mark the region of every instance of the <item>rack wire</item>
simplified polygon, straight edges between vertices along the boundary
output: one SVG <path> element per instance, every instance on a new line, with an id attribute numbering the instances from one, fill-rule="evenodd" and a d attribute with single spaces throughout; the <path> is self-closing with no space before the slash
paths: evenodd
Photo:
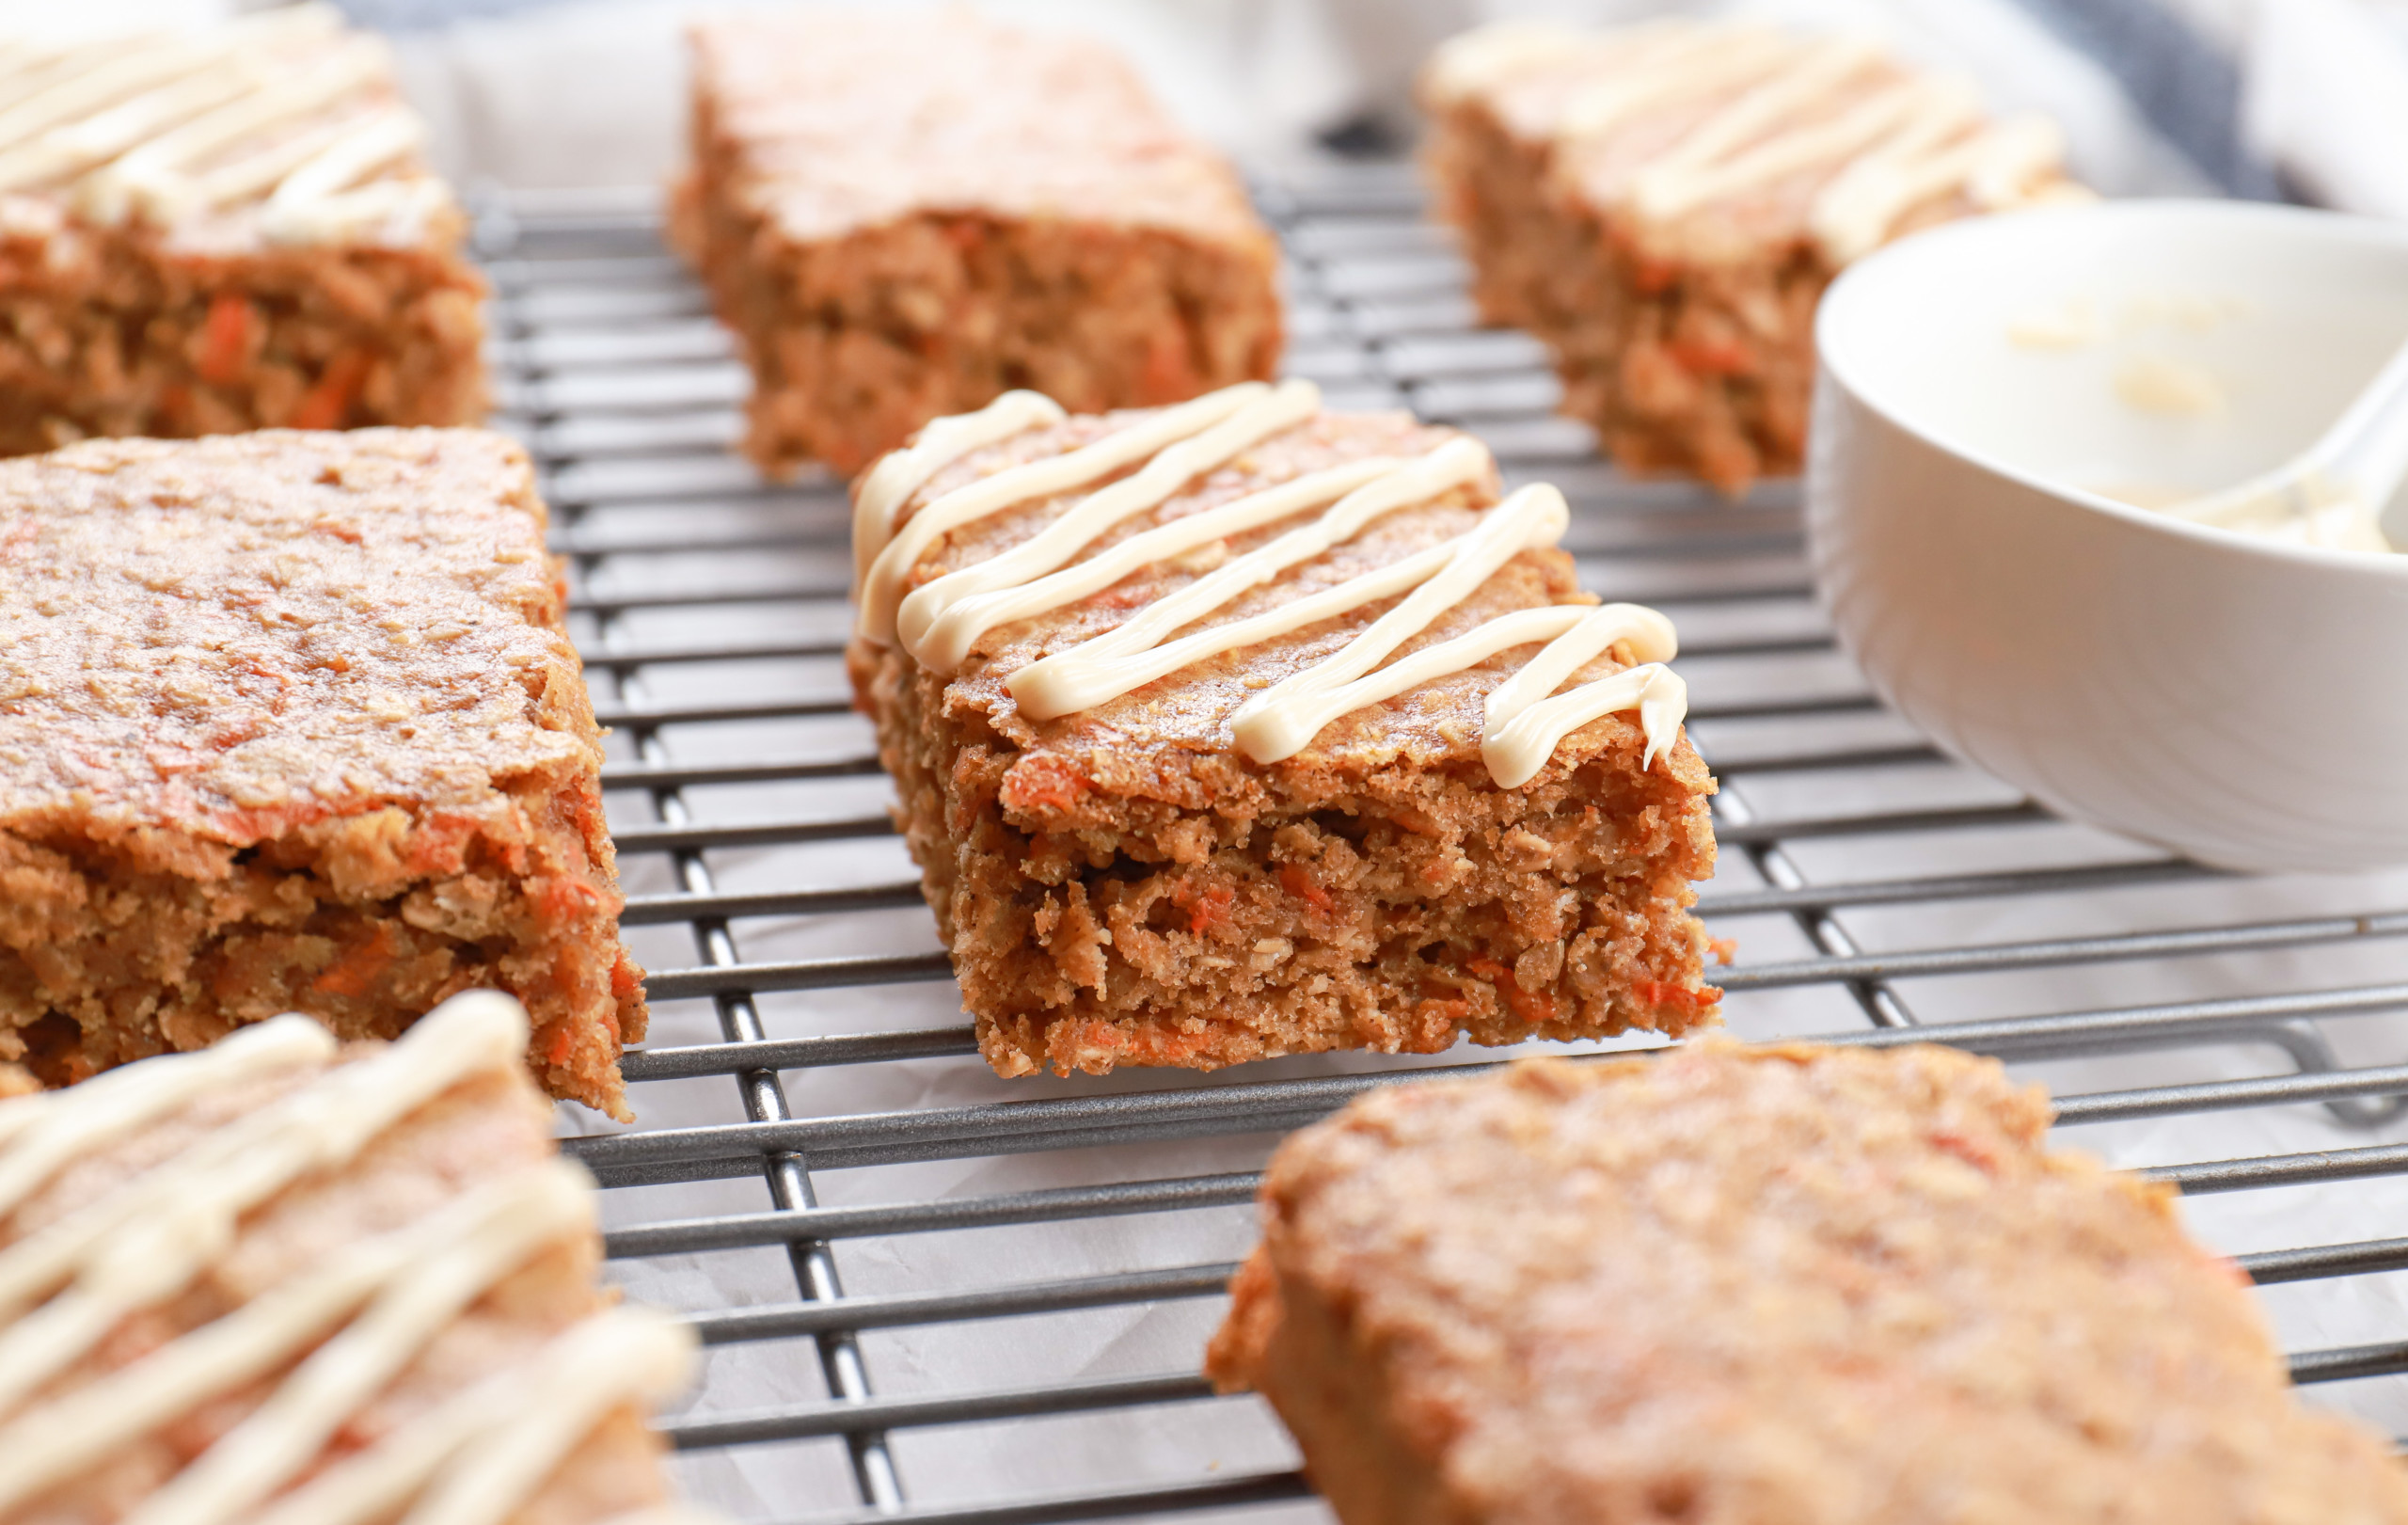
<path id="1" fill-rule="evenodd" d="M 664 1425 L 693 1487 L 751 1518 L 825 1522 L 864 1514 L 961 1525 L 1212 1511 L 1316 1511 L 1284 1438 L 1252 1399 L 1213 1399 L 1195 1370 L 1231 1263 L 1250 1242 L 1254 1173 L 1276 1137 L 1373 1087 L 1496 1061 L 1476 1049 L 1419 1060 L 1335 1055 L 1203 1075 L 1161 1072 L 1004 1084 L 984 1071 L 892 827 L 865 724 L 850 715 L 840 665 L 847 515 L 840 483 L 766 485 L 731 452 L 746 379 L 642 199 L 518 197 L 487 206 L 478 234 L 494 285 L 504 421 L 535 453 L 574 586 L 573 621 L 614 751 L 604 779 L 657 1021 L 653 1043 L 626 1063 L 643 1126 L 568 1141 L 607 1187 L 613 1273 L 634 1292 L 687 1310 L 713 1354 L 699 1397 Z M 1480 433 L 1513 482 L 1543 476 L 1566 488 L 1586 585 L 1665 608 L 1682 627 L 1696 740 L 1724 786 L 1715 806 L 1724 863 L 1701 909 L 1740 956 L 1719 975 L 1735 1031 L 1864 1044 L 1939 1040 L 1998 1056 L 2053 1087 L 2066 1138 L 2180 1188 L 2193 1222 L 2260 1283 L 2300 1382 L 2399 1431 L 2408 1424 L 2408 878 L 2248 881 L 2066 824 L 1938 753 L 1872 697 L 1813 603 L 1792 485 L 1767 485 L 1737 502 L 1612 471 L 1581 427 L 1551 415 L 1557 387 L 1525 335 L 1478 328 L 1459 262 L 1400 167 L 1326 167 L 1257 186 L 1286 249 L 1293 336 L 1288 363 L 1340 407 L 1406 407 Z"/>

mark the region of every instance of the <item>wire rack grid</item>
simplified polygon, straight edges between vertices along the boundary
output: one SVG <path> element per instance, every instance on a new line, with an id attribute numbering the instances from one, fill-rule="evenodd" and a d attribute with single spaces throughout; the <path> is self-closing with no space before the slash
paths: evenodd
<path id="1" fill-rule="evenodd" d="M 635 1294 L 686 1310 L 710 1352 L 699 1394 L 665 1425 L 691 1490 L 749 1519 L 822 1521 L 866 1514 L 985 1525 L 1183 1511 L 1317 1514 L 1284 1437 L 1253 1399 L 1213 1399 L 1195 1372 L 1227 1275 L 1250 1241 L 1253 1174 L 1277 1137 L 1371 1087 L 1496 1059 L 1466 1050 L 1426 1060 L 1318 1056 L 1205 1076 L 1160 1072 L 1004 1084 L 979 1064 L 841 675 L 847 511 L 840 483 L 767 486 L 732 453 L 746 378 L 643 200 L 520 197 L 486 207 L 479 235 L 494 284 L 503 419 L 536 454 L 574 585 L 573 621 L 613 750 L 604 779 L 657 1021 L 652 1044 L 626 1063 L 642 1126 L 568 1141 L 605 1185 L 614 1275 Z M 1682 628 L 1696 740 L 1723 784 L 1715 807 L 1724 863 L 1701 909 L 1739 955 L 1719 977 L 1738 1034 L 1877 1044 L 1932 1039 L 1995 1055 L 2055 1088 L 2064 1138 L 2179 1186 L 2196 1229 L 2241 1260 L 2315 1396 L 2408 1430 L 2408 879 L 2239 880 L 2067 824 L 1938 754 L 1869 693 L 1813 603 L 1792 485 L 1766 485 L 1740 502 L 1616 474 L 1582 428 L 1551 415 L 1557 388 L 1528 337 L 1477 326 L 1460 264 L 1400 167 L 1326 167 L 1257 186 L 1287 251 L 1293 337 L 1288 363 L 1340 407 L 1404 407 L 1477 431 L 1514 482 L 1544 477 L 1566 488 L 1586 585 L 1664 608 Z"/>

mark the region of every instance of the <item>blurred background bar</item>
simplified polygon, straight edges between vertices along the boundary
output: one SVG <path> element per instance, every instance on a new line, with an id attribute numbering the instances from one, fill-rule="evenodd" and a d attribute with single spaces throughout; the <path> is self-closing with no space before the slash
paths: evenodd
<path id="1" fill-rule="evenodd" d="M 1413 69 L 1440 38 L 1482 21 L 1523 14 L 1611 23 L 1673 10 L 1740 14 L 1881 34 L 1912 58 L 1975 75 L 2000 109 L 2044 109 L 2068 127 L 2080 176 L 2112 195 L 2199 189 L 2408 217 L 2408 0 L 1766 0 L 1731 6 L 1632 0 L 1000 0 L 982 9 L 1029 25 L 1088 32 L 1120 45 L 1190 124 L 1250 163 L 1278 167 L 1334 152 L 1379 156 L 1407 151 L 1413 130 L 1407 97 Z M 438 166 L 461 183 L 532 187 L 658 184 L 678 163 L 684 102 L 680 0 L 340 0 L 355 20 L 394 35 L 410 91 L 435 125 Z M 96 29 L 259 8 L 255 0 L 95 0 L 41 24 Z M 875 0 L 887 9 L 919 0 Z"/>

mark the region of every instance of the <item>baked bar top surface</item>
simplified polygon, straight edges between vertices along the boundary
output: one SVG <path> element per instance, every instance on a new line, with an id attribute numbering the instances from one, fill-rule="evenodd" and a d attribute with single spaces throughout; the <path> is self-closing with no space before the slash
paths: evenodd
<path id="1" fill-rule="evenodd" d="M 344 434 L 278 431 L 187 442 L 93 441 L 43 456 L 0 462 L 0 828 L 34 837 L 63 830 L 102 838 L 157 831 L 240 848 L 317 819 L 396 803 L 424 811 L 476 804 L 521 779 L 562 779 L 598 763 L 598 737 L 562 616 L 562 593 L 543 543 L 546 517 L 522 451 L 499 435 L 466 430 L 366 430 Z"/>
<path id="2" fill-rule="evenodd" d="M 1301 754 L 1267 768 L 1247 762 L 1234 748 L 1232 717 L 1257 692 L 1332 657 L 1395 605 L 1393 597 L 1185 666 L 1122 696 L 1058 718 L 1034 722 L 1020 712 L 1006 683 L 1019 669 L 1115 628 L 1133 614 L 1317 516 L 1315 509 L 1140 568 L 1096 595 L 989 632 L 944 684 L 943 711 L 991 731 L 999 752 L 1019 754 L 1002 794 L 1014 818 L 1074 827 L 1084 815 L 1102 820 L 1129 798 L 1238 814 L 1263 805 L 1273 789 L 1291 800 L 1351 792 L 1370 774 L 1458 775 L 1489 788 L 1481 750 L 1486 698 L 1530 652 L 1525 645 L 1328 722 Z M 1102 555 L 1122 539 L 1334 466 L 1373 457 L 1421 457 L 1462 434 L 1397 413 L 1322 412 L 1255 445 L 1089 545 L 1084 556 Z M 1242 596 L 1187 629 L 1236 622 L 1347 581 L 1466 532 L 1499 500 L 1495 475 L 1380 516 L 1359 534 Z M 1549 548 L 1521 551 L 1399 651 L 1398 660 L 1516 609 L 1594 602 L 1578 588 L 1571 557 Z M 1030 430 L 953 463 L 911 498 L 900 520 L 949 492 L 1017 465 L 1064 453 L 1154 417 L 1159 410 L 1123 410 Z M 911 587 L 990 559 L 1027 540 L 1124 472 L 979 519 L 939 539 L 911 574 Z M 1547 776 L 1558 782 L 1591 756 L 1640 751 L 1639 717 L 1619 712 L 1601 717 L 1564 740 Z M 1664 760 L 1673 778 L 1691 792 L 1711 788 L 1703 765 L 1684 740 Z M 1614 671 L 1608 657 L 1582 672 Z"/>
<path id="3" fill-rule="evenodd" d="M 214 25 L 74 40 L 18 35 L 0 23 L 0 237 L 53 238 L 72 224 L 136 232 L 182 256 L 228 256 L 272 247 L 357 246 L 451 249 L 464 222 L 452 193 L 420 156 L 425 126 L 402 100 L 386 43 L 349 27 L 331 5 L 300 3 Z"/>
<path id="4" fill-rule="evenodd" d="M 1458 37 L 1436 53 L 1420 81 L 1423 99 L 1437 114 L 1478 111 L 1517 139 L 1545 148 L 1553 187 L 1567 198 L 1613 214 L 1645 255 L 1713 262 L 1798 241 L 1818 242 L 1835 264 L 1867 252 L 1934 200 L 1963 201 L 1960 211 L 1993 210 L 2080 194 L 2063 176 L 2063 134 L 2043 118 L 1992 120 L 1968 84 L 1916 71 L 1859 37 L 1795 37 L 1759 24 L 1671 20 L 1608 31 L 1528 23 L 1503 23 Z"/>
<path id="5" fill-rule="evenodd" d="M 767 212 L 790 239 L 816 242 L 930 211 L 1167 229 L 1211 242 L 1267 246 L 1269 241 L 1228 164 L 1179 127 L 1114 50 L 1091 40 L 1022 32 L 954 10 L 886 16 L 803 11 L 719 17 L 694 26 L 696 89 L 720 137 L 736 153 L 737 198 Z"/>
<path id="6" fill-rule="evenodd" d="M 2012 1087 L 1996 1064 L 1932 1047 L 1876 1053 L 1706 1043 L 1645 1061 L 1582 1067 L 1546 1060 L 1488 1080 L 1386 1088 L 1282 1146 L 1263 1187 L 1267 1237 L 1213 1353 L 1223 1382 L 1263 1387 L 1300 1430 L 1387 1437 L 1444 1485 L 1421 1518 L 1467 1521 L 2408 1520 L 2408 1484 L 2371 1434 L 2301 1407 L 2242 1277 L 2183 1235 L 2168 1191 L 2041 1146 L 2050 1108 L 2041 1091 Z M 1282 1319 L 1298 1309 L 1345 1354 L 1292 1365 Z"/>

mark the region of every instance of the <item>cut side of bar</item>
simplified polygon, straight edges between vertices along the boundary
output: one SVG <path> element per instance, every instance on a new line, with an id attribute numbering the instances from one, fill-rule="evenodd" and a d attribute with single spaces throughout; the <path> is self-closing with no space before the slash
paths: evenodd
<path id="1" fill-rule="evenodd" d="M 551 1092 L 624 1116 L 619 1052 L 645 1029 L 640 973 L 617 936 L 620 894 L 600 797 L 600 736 L 563 620 L 564 591 L 544 546 L 546 516 L 525 453 L 501 436 L 466 430 L 366 430 L 341 434 L 278 431 L 190 442 L 97 441 L 0 464 L 0 1056 L 56 1086 L 153 1053 L 198 1048 L 282 1010 L 307 1011 L 346 1038 L 391 1038 L 436 1001 L 471 986 L 507 989 L 534 1014 L 531 1066 Z"/>
<path id="2" fill-rule="evenodd" d="M 1036 388 L 1080 410 L 1174 402 L 1230 382 L 1271 374 L 1282 344 L 1275 246 L 1228 165 L 1176 126 L 1122 59 L 1096 42 L 1022 33 L 960 12 L 932 28 L 924 16 L 811 11 L 713 18 L 694 28 L 693 170 L 675 197 L 673 232 L 703 273 L 754 375 L 746 450 L 766 469 L 781 475 L 814 458 L 848 474 L 933 418 L 980 406 L 1009 388 Z"/>
<path id="3" fill-rule="evenodd" d="M 1262 1392 L 1294 1434 L 1312 1480 L 1346 1525 L 1510 1521 L 1846 1521 L 1853 1525 L 2273 1525 L 2276 1520 L 2408 1520 L 2408 1480 L 2378 1434 L 2300 1402 L 2244 1278 L 2183 1234 L 2171 1190 L 2043 1147 L 2047 1096 L 2009 1083 L 1997 1062 L 1942 1049 L 1750 1048 L 1710 1040 L 1641 1060 L 1528 1062 L 1488 1078 L 1386 1087 L 1283 1143 L 1264 1177 L 1264 1242 L 1241 1270 L 1208 1366 L 1218 1386 Z"/>
<path id="4" fill-rule="evenodd" d="M 1712 874 L 1711 778 L 1680 732 L 1668 624 L 1651 612 L 1593 605 L 1561 549 L 1562 499 L 1540 487 L 1500 505 L 1494 465 L 1476 440 L 1398 414 L 1325 414 L 1309 385 L 1236 388 L 1174 409 L 1069 416 L 1018 396 L 973 418 L 942 421 L 856 485 L 863 618 L 848 661 L 901 800 L 896 813 L 991 1065 L 1005 1074 L 1148 1064 L 1200 1068 L 1337 1048 L 1433 1053 L 1466 1037 L 1484 1043 L 1689 1030 L 1713 1019 L 1719 993 L 1703 983 L 1692 882 Z M 1497 728 L 1497 706 L 1524 670 L 1529 731 Z"/>

